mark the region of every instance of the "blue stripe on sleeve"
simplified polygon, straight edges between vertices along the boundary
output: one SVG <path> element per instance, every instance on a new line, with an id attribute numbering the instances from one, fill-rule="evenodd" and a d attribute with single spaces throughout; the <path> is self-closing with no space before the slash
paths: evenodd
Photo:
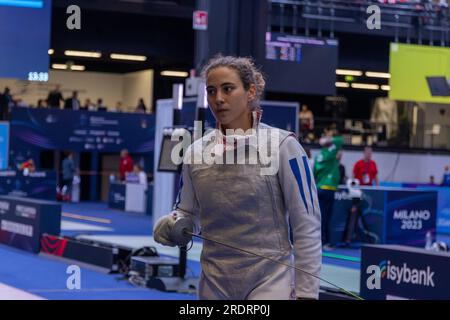
<path id="1" fill-rule="evenodd" d="M 305 195 L 301 178 L 300 170 L 298 164 L 298 163 L 296 158 L 292 158 L 294 159 L 289 160 L 290 166 L 293 173 L 296 179 L 300 192 L 301 196 L 308 213 L 309 213 L 308 204 L 307 206 Z"/>
<path id="2" fill-rule="evenodd" d="M 305 166 L 305 170 L 307 178 L 307 182 L 309 190 L 313 213 L 315 212 L 314 204 L 313 200 L 312 189 L 311 176 L 309 164 L 306 156 L 304 156 L 302 157 L 304 168 Z"/>

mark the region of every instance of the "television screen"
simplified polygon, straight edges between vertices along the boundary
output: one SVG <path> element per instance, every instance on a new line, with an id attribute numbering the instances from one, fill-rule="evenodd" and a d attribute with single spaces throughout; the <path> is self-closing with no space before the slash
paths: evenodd
<path id="1" fill-rule="evenodd" d="M 450 96 L 450 88 L 449 81 L 444 77 L 426 77 L 428 85 L 429 88 L 432 96 L 446 96 L 444 97 Z"/>
<path id="2" fill-rule="evenodd" d="M 179 172 L 181 168 L 181 165 L 178 165 L 173 162 L 171 157 L 172 151 L 175 146 L 181 142 L 177 141 L 173 141 L 171 140 L 171 136 L 172 135 L 168 134 L 163 136 L 162 144 L 161 149 L 158 168 L 158 171 L 169 172 Z"/>
<path id="3" fill-rule="evenodd" d="M 450 78 L 450 48 L 411 44 L 391 43 L 390 50 L 390 71 L 391 77 L 389 83 L 390 86 L 389 97 L 394 100 L 423 102 L 448 104 L 450 101 L 448 82 Z"/>
<path id="4" fill-rule="evenodd" d="M 51 6 L 51 0 L 0 0 L 0 78 L 9 78 L 22 80 L 39 81 L 48 81 L 48 76 L 49 58 L 48 53 L 50 42 Z"/>
<path id="5" fill-rule="evenodd" d="M 335 95 L 335 89 L 336 73 L 338 58 L 338 41 L 334 39 L 304 37 L 267 32 L 265 42 L 265 56 L 263 60 L 263 70 L 267 77 L 267 90 L 275 92 L 311 94 L 322 95 Z"/>

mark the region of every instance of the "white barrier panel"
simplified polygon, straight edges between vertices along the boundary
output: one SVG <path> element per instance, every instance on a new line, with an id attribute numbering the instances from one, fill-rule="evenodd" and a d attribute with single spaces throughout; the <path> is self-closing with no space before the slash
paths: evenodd
<path id="1" fill-rule="evenodd" d="M 153 205 L 153 224 L 162 216 L 170 213 L 174 202 L 175 179 L 175 175 L 172 173 L 158 172 L 158 166 L 163 133 L 163 129 L 166 127 L 172 127 L 173 121 L 173 114 L 172 99 L 157 100 L 156 126 L 155 129 L 154 176 Z"/>

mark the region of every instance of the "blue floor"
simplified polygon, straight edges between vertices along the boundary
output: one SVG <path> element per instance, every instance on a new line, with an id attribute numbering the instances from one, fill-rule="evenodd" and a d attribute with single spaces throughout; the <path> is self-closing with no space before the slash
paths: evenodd
<path id="1" fill-rule="evenodd" d="M 194 294 L 169 293 L 150 289 L 137 287 L 122 278 L 121 274 L 107 274 L 88 267 L 81 267 L 81 290 L 67 290 L 66 282 L 69 276 L 66 271 L 70 263 L 50 257 L 37 255 L 0 244 L 0 260 L 9 262 L 0 264 L 0 283 L 22 290 L 47 299 L 57 300 L 98 299 L 126 300 L 130 299 L 151 300 L 155 299 L 162 300 L 192 300 L 197 298 Z M 152 217 L 139 214 L 108 209 L 105 203 L 81 203 L 79 204 L 63 204 L 63 220 L 110 228 L 114 231 L 63 231 L 62 234 L 67 236 L 112 234 L 133 235 L 152 235 Z M 188 261 L 187 277 L 198 276 L 200 269 L 200 263 L 193 261 Z M 105 222 L 99 222 L 83 219 L 84 216 L 99 219 Z M 81 216 L 81 219 L 66 216 L 64 213 Z M 110 220 L 108 224 L 105 220 Z"/>
<path id="2" fill-rule="evenodd" d="M 36 255 L 6 246 L 0 244 L 0 260 L 9 262 L 0 264 L 0 282 L 5 284 L 28 292 L 47 299 L 58 300 L 69 300 L 84 299 L 88 300 L 99 299 L 118 299 L 122 300 L 133 299 L 165 299 L 172 300 L 185 299 L 192 300 L 197 298 L 192 294 L 167 293 L 145 288 L 141 288 L 134 286 L 127 281 L 122 279 L 121 275 L 106 274 L 86 268 L 81 267 L 81 290 L 71 290 L 67 289 L 66 281 L 70 275 L 66 273 L 67 268 L 70 264 L 57 260 Z"/>
<path id="3" fill-rule="evenodd" d="M 141 235 L 148 235 L 152 234 L 152 217 L 150 216 L 137 213 L 120 211 L 120 210 L 109 209 L 105 203 L 101 203 L 83 202 L 85 203 L 71 204 L 63 204 L 62 210 L 64 220 L 86 223 L 103 227 L 114 228 L 114 234 Z M 88 220 L 90 221 L 85 221 L 65 216 L 64 213 L 67 213 L 103 219 L 112 221 L 109 223 L 104 223 Z M 85 231 L 81 232 L 71 231 L 63 231 L 62 234 L 69 236 L 75 236 L 81 233 L 84 234 L 111 234 L 111 232 L 99 231 Z"/>

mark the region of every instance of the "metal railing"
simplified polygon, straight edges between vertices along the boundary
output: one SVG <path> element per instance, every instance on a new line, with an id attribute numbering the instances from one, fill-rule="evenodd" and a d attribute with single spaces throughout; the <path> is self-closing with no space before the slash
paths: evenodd
<path id="1" fill-rule="evenodd" d="M 346 1 L 338 0 L 269 0 L 271 27 L 279 27 L 281 32 L 285 32 L 285 28 L 293 28 L 293 34 L 297 34 L 301 19 L 307 36 L 313 25 L 319 30 L 330 30 L 333 35 L 337 23 L 347 23 L 365 25 L 368 16 L 366 11 L 369 5 L 376 5 L 380 8 L 381 20 L 381 25 L 394 29 L 396 40 L 405 32 L 408 39 L 414 35 L 418 38 L 420 43 L 425 34 L 438 41 L 444 46 L 449 42 L 450 24 L 450 8 L 439 4 L 426 1 L 410 1 L 393 4 L 385 4 L 377 1 L 363 0 L 350 0 Z M 437 37 L 432 33 L 437 33 Z"/>

